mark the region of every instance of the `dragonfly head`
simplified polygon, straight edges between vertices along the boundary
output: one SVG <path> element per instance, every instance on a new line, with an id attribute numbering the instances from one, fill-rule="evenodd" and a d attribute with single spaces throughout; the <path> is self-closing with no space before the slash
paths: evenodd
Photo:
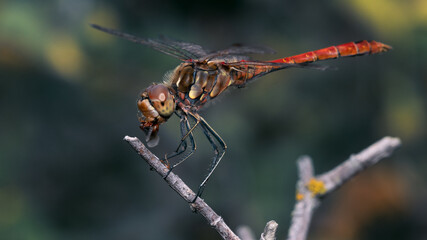
<path id="1" fill-rule="evenodd" d="M 163 84 L 153 84 L 146 89 L 141 95 L 141 98 L 137 100 L 137 105 L 140 113 L 139 114 L 140 128 L 145 132 L 147 144 L 149 147 L 153 147 L 157 145 L 159 141 L 159 138 L 157 134 L 159 129 L 159 125 L 167 121 L 168 118 L 172 115 L 175 110 L 176 104 L 173 96 L 170 92 L 168 87 Z"/>

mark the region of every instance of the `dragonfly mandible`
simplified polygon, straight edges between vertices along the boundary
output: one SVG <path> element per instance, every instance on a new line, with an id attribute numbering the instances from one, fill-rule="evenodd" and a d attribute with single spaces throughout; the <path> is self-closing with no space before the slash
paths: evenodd
<path id="1" fill-rule="evenodd" d="M 160 125 L 164 123 L 175 113 L 180 119 L 181 140 L 176 150 L 172 153 L 165 156 L 164 163 L 169 169 L 167 177 L 172 170 L 191 156 L 196 148 L 193 132 L 198 125 L 201 129 L 214 149 L 215 155 L 207 174 L 199 187 L 193 202 L 201 195 L 207 182 L 226 152 L 227 146 L 222 139 L 198 112 L 205 104 L 214 99 L 227 89 L 234 87 L 243 87 L 250 81 L 271 72 L 292 67 L 322 69 L 326 69 L 326 67 L 311 64 L 312 62 L 343 57 L 358 56 L 386 52 L 392 48 L 388 45 L 374 41 L 364 41 L 352 42 L 320 49 L 293 56 L 267 61 L 254 61 L 245 55 L 256 54 L 275 53 L 270 49 L 266 48 L 243 46 L 234 46 L 223 50 L 211 52 L 204 49 L 199 45 L 191 43 L 172 40 L 167 38 L 155 39 L 145 39 L 94 24 L 90 25 L 96 29 L 128 40 L 136 43 L 148 46 L 156 50 L 181 60 L 180 64 L 169 74 L 165 76 L 166 80 L 162 83 L 154 83 L 143 91 L 137 101 L 139 112 L 140 127 L 146 135 L 146 141 L 149 148 L 157 145 L 159 141 L 158 133 Z M 180 160 L 171 166 L 167 159 L 184 154 Z M 195 123 L 191 126 L 190 119 Z M 186 150 L 190 147 L 190 151 Z"/>

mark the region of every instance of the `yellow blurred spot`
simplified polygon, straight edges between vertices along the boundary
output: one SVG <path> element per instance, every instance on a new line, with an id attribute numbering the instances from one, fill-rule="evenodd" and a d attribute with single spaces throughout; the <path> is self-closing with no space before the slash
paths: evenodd
<path id="1" fill-rule="evenodd" d="M 296 195 L 296 200 L 299 201 L 303 200 L 304 199 L 304 195 L 298 192 Z"/>
<path id="2" fill-rule="evenodd" d="M 427 1 L 425 0 L 416 0 L 413 5 L 413 11 L 416 18 L 419 23 L 421 23 L 425 25 L 427 25 Z"/>
<path id="3" fill-rule="evenodd" d="M 421 105 L 421 102 L 417 102 L 416 99 L 407 99 L 407 102 L 399 104 L 395 104 L 392 109 L 389 109 L 387 116 L 388 126 L 391 132 L 395 135 L 405 139 L 415 138 L 420 132 L 419 130 L 425 128 L 423 112 L 425 111 Z"/>
<path id="4" fill-rule="evenodd" d="M 22 218 L 24 207 L 24 201 L 22 195 L 14 188 L 8 187 L 6 188 L 1 188 L 0 191 L 0 229 L 7 228 L 15 224 Z"/>
<path id="5" fill-rule="evenodd" d="M 90 15 L 85 22 L 86 23 L 95 24 L 114 29 L 120 30 L 119 27 L 117 15 L 115 11 L 107 7 L 97 9 L 97 10 Z M 92 42 L 96 44 L 111 44 L 117 37 L 104 33 L 91 27 L 88 25 L 84 27 L 87 35 Z"/>
<path id="6" fill-rule="evenodd" d="M 379 34 L 388 35 L 398 35 L 402 36 L 402 32 L 404 32 L 410 29 L 413 22 L 413 10 L 408 3 L 408 1 L 386 0 L 377 0 L 373 1 L 369 0 L 351 0 L 349 1 L 338 1 L 342 4 L 350 9 L 350 11 L 354 12 L 362 17 L 362 21 L 365 20 L 374 27 Z"/>
<path id="7" fill-rule="evenodd" d="M 381 124 L 385 127 L 384 134 L 388 134 L 398 136 L 406 141 L 414 139 L 422 136 L 425 128 L 425 123 L 427 119 L 427 111 L 423 104 L 423 97 L 420 91 L 416 88 L 417 86 L 406 76 L 396 71 L 390 70 L 385 77 L 387 80 L 387 84 L 385 89 L 386 97 L 384 112 L 384 124 Z"/>
<path id="8" fill-rule="evenodd" d="M 47 45 L 45 54 L 48 61 L 55 70 L 61 75 L 68 78 L 76 77 L 81 71 L 84 64 L 84 58 L 80 48 L 77 42 L 70 36 L 66 34 L 58 34 L 53 36 L 49 43 Z"/>
<path id="9" fill-rule="evenodd" d="M 317 195 L 320 195 L 326 193 L 326 189 L 324 183 L 321 181 L 314 178 L 312 178 L 307 184 L 307 189 L 311 192 L 313 197 Z"/>

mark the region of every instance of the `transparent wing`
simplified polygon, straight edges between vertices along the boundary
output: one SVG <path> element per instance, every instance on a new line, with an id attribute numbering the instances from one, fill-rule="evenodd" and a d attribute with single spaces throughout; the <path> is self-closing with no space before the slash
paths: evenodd
<path id="1" fill-rule="evenodd" d="M 208 54 L 205 49 L 199 45 L 192 43 L 179 41 L 166 37 L 162 36 L 158 41 L 168 45 L 177 49 L 180 49 L 188 53 L 193 57 L 190 59 L 196 59 L 204 56 Z"/>
<path id="2" fill-rule="evenodd" d="M 272 49 L 267 47 L 252 46 L 248 46 L 236 44 L 228 48 L 221 50 L 212 52 L 202 57 L 201 61 L 206 60 L 211 60 L 215 58 L 226 56 L 239 55 L 239 56 L 243 55 L 252 54 L 273 54 L 276 52 Z"/>
<path id="3" fill-rule="evenodd" d="M 101 31 L 117 36 L 136 43 L 148 46 L 156 50 L 179 59 L 183 61 L 187 60 L 200 58 L 203 56 L 207 55 L 206 51 L 199 45 L 191 43 L 177 41 L 164 37 L 160 39 L 146 39 L 137 37 L 130 34 L 125 33 L 112 29 L 111 29 L 94 24 L 89 24 L 94 28 Z"/>

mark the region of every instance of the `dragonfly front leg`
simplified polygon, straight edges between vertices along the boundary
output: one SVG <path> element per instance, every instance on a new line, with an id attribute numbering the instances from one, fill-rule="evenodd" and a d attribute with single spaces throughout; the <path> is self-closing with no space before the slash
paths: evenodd
<path id="1" fill-rule="evenodd" d="M 191 128 L 189 123 L 188 118 L 185 113 L 181 114 L 176 113 L 180 118 L 180 123 L 181 139 L 180 143 L 177 148 L 174 152 L 166 155 L 164 161 L 168 161 L 166 160 L 169 159 L 179 155 L 183 153 L 187 149 L 187 145 L 186 141 L 187 137 L 191 134 L 190 144 L 192 142 L 194 146 L 194 151 L 195 149 L 195 144 L 192 133 L 193 131 L 199 123 L 200 122 L 196 122 L 196 124 L 192 127 Z"/>
<path id="2" fill-rule="evenodd" d="M 187 148 L 187 144 L 186 139 L 183 138 L 186 134 L 187 131 L 185 125 L 186 125 L 185 122 L 186 121 L 185 116 L 181 116 L 180 125 L 181 137 L 180 143 L 174 152 L 170 153 L 166 155 L 164 160 L 167 161 L 167 160 L 179 155 L 183 153 Z"/>
<path id="3" fill-rule="evenodd" d="M 182 139 L 176 151 L 170 154 L 166 155 L 165 160 L 166 161 L 171 158 L 179 155 L 183 153 L 187 150 L 187 139 L 188 137 L 190 147 L 191 149 L 189 153 L 188 153 L 181 159 L 176 163 L 173 166 L 169 167 L 169 171 L 167 173 L 164 178 L 167 178 L 171 171 L 187 159 L 195 152 L 196 148 L 196 144 L 194 140 L 194 137 L 192 132 L 194 129 L 198 124 L 197 122 L 192 128 L 191 126 L 188 119 L 186 115 L 182 115 L 181 117 L 180 126 Z"/>
<path id="4" fill-rule="evenodd" d="M 201 196 L 204 190 L 206 184 L 212 174 L 220 162 L 224 155 L 226 151 L 227 147 L 225 143 L 222 139 L 213 129 L 200 115 L 192 113 L 189 114 L 198 121 L 200 121 L 201 128 L 211 144 L 215 153 L 215 156 L 209 168 L 208 173 L 205 177 L 205 178 L 199 186 L 198 192 L 192 202 L 193 204 L 197 198 Z M 217 144 L 218 142 L 219 146 Z"/>

